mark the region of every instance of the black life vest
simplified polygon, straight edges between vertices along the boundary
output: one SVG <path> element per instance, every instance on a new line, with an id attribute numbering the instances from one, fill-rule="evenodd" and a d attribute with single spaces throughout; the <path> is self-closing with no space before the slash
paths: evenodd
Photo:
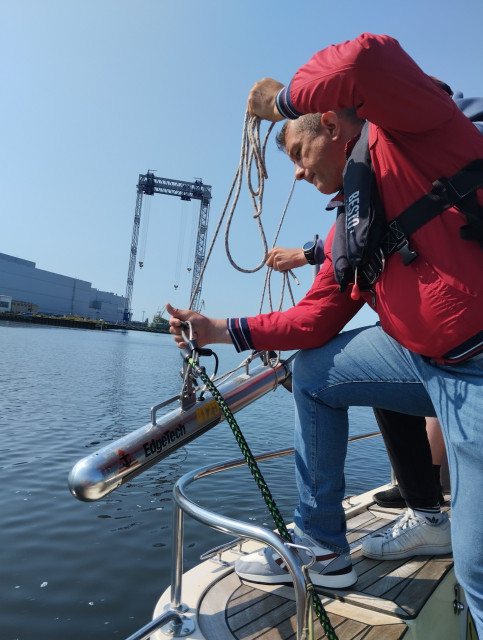
<path id="1" fill-rule="evenodd" d="M 332 254 L 335 278 L 343 292 L 351 281 L 363 291 L 370 290 L 382 271 L 386 260 L 396 252 L 400 253 L 406 266 L 419 256 L 409 247 L 409 236 L 426 223 L 450 207 L 455 206 L 466 215 L 467 224 L 461 227 L 460 234 L 464 240 L 478 241 L 483 250 L 483 208 L 478 205 L 476 191 L 483 186 L 483 159 L 474 160 L 451 178 L 442 177 L 434 182 L 431 190 L 413 203 L 391 222 L 387 223 L 378 192 L 370 156 L 368 140 L 369 125 L 366 121 L 343 171 L 344 204 L 338 207 Z"/>

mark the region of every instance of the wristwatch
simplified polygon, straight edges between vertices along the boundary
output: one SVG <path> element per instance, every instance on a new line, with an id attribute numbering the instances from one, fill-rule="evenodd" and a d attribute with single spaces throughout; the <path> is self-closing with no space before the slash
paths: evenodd
<path id="1" fill-rule="evenodd" d="M 308 264 L 313 265 L 315 265 L 315 253 L 316 241 L 312 240 L 303 245 L 303 251 Z"/>

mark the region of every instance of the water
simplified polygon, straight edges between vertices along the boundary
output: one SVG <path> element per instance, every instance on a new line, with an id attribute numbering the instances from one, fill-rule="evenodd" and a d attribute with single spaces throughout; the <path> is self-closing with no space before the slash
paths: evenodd
<path id="1" fill-rule="evenodd" d="M 149 408 L 179 392 L 181 358 L 170 336 L 135 332 L 102 332 L 4 323 L 0 322 L 0 468 L 2 524 L 0 528 L 0 640 L 86 640 L 124 639 L 151 619 L 155 603 L 170 581 L 170 547 L 172 523 L 171 484 L 186 471 L 241 455 L 226 422 L 221 424 L 97 503 L 78 502 L 69 492 L 66 481 L 71 467 L 83 456 L 149 422 Z M 204 480 L 189 492 L 202 505 L 230 516 L 274 527 L 246 467 Z M 282 388 L 237 414 L 237 419 L 254 453 L 292 446 L 293 411 L 291 394 Z M 380 437 L 350 445 L 347 472 L 347 494 L 388 481 L 389 465 Z M 295 498 L 291 458 L 264 464 L 262 470 L 283 515 L 290 520 Z M 185 518 L 185 567 L 193 567 L 202 552 L 228 538 Z M 351 434 L 377 430 L 370 410 L 358 409 L 351 412 Z M 216 348 L 224 372 L 242 360 L 227 344 Z"/>

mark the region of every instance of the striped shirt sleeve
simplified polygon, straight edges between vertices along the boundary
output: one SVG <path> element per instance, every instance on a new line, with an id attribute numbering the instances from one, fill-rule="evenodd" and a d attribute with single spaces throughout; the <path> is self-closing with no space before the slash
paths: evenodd
<path id="1" fill-rule="evenodd" d="M 292 119 L 296 119 L 303 114 L 295 109 L 290 99 L 290 91 L 291 83 L 286 87 L 285 87 L 280 91 L 276 97 L 276 104 L 277 108 L 281 115 L 285 118 Z"/>
<path id="2" fill-rule="evenodd" d="M 255 348 L 252 341 L 250 330 L 248 325 L 247 318 L 227 318 L 227 327 L 231 338 L 237 352 L 241 352 L 247 350 L 252 350 Z"/>

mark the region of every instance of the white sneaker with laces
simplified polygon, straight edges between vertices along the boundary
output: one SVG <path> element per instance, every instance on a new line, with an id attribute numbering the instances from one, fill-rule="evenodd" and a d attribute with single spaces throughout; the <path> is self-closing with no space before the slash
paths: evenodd
<path id="1" fill-rule="evenodd" d="M 357 580 L 357 575 L 352 566 L 350 554 L 340 555 L 320 546 L 315 540 L 305 534 L 296 526 L 292 536 L 294 544 L 302 548 L 292 548 L 301 564 L 308 565 L 315 559 L 309 570 L 310 579 L 314 585 L 330 588 L 346 588 L 354 584 Z M 269 584 L 281 584 L 292 583 L 292 578 L 286 565 L 278 554 L 271 547 L 265 547 L 260 550 L 237 559 L 235 563 L 235 570 L 239 577 L 253 582 Z M 303 548 L 308 548 L 307 552 Z"/>
<path id="2" fill-rule="evenodd" d="M 362 554 L 368 558 L 383 560 L 403 559 L 416 555 L 439 555 L 452 553 L 450 525 L 450 521 L 446 512 L 442 512 L 437 518 L 430 516 L 424 517 L 409 507 L 395 522 L 391 527 L 384 531 L 378 531 L 363 541 L 362 546 Z"/>

